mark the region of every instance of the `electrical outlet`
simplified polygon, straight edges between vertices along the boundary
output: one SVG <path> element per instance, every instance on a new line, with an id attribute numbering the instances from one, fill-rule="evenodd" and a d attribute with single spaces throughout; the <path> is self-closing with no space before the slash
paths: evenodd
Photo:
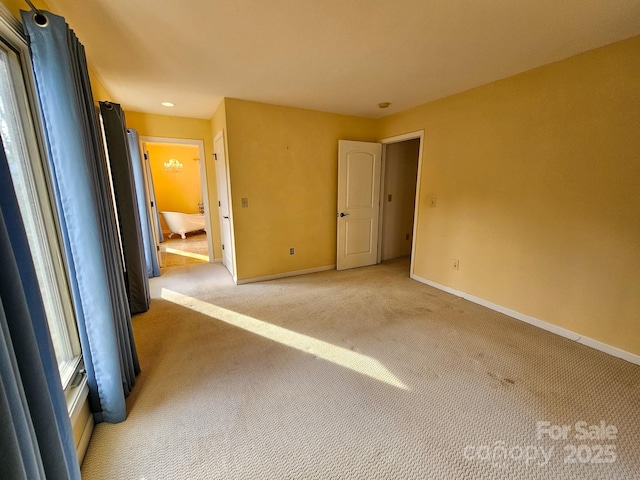
<path id="1" fill-rule="evenodd" d="M 437 203 L 437 200 L 435 196 L 431 196 L 433 197 L 430 197 L 430 206 L 431 208 L 435 208 Z"/>
<path id="2" fill-rule="evenodd" d="M 457 259 L 453 259 L 452 262 L 452 268 L 455 270 L 459 270 L 459 260 Z"/>
<path id="3" fill-rule="evenodd" d="M 293 247 L 289 249 L 289 253 L 290 255 L 294 255 L 295 254 L 295 250 Z"/>
<path id="4" fill-rule="evenodd" d="M 248 198 L 242 198 L 241 200 L 241 204 L 242 208 L 247 208 L 248 206 Z"/>

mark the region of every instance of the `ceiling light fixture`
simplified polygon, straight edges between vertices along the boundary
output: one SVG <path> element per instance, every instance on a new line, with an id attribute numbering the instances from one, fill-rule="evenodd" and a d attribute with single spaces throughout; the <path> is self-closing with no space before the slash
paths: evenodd
<path id="1" fill-rule="evenodd" d="M 167 107 L 174 107 L 174 104 L 170 102 L 162 102 L 161 105 Z"/>
<path id="2" fill-rule="evenodd" d="M 178 160 L 174 159 L 170 159 L 168 162 L 164 162 L 164 167 L 167 171 L 176 173 L 181 171 L 183 167 L 183 164 Z"/>
<path id="3" fill-rule="evenodd" d="M 379 108 L 384 109 L 388 108 L 390 105 L 390 103 L 388 102 L 382 102 L 378 104 L 378 106 Z"/>

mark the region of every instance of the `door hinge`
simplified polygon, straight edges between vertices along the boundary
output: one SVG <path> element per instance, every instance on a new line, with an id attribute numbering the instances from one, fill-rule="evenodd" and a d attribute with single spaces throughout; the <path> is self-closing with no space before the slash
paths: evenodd
<path id="1" fill-rule="evenodd" d="M 221 202 L 219 200 L 218 202 L 218 206 L 220 207 L 221 206 Z"/>
<path id="2" fill-rule="evenodd" d="M 149 202 L 151 203 L 151 207 L 154 207 L 154 202 Z"/>
<path id="3" fill-rule="evenodd" d="M 144 155 L 144 159 L 147 160 L 148 160 L 148 155 L 145 151 Z"/>
<path id="4" fill-rule="evenodd" d="M 217 154 L 215 153 L 212 155 L 214 156 L 214 160 L 218 161 L 217 160 Z"/>
<path id="5" fill-rule="evenodd" d="M 222 244 L 222 250 L 226 249 L 225 248 L 224 244 Z"/>

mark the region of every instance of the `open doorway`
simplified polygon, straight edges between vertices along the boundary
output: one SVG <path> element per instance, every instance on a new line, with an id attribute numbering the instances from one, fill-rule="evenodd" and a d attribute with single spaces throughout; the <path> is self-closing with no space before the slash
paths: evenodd
<path id="1" fill-rule="evenodd" d="M 381 208 L 380 217 L 378 262 L 404 257 L 409 257 L 413 260 L 412 250 L 414 243 L 414 233 L 416 202 L 418 185 L 420 161 L 422 149 L 422 132 L 418 132 L 382 140 L 384 149 L 383 154 L 381 188 Z"/>
<path id="2" fill-rule="evenodd" d="M 141 140 L 153 181 L 153 186 L 156 202 L 155 208 L 159 215 L 162 234 L 158 236 L 161 267 L 166 267 L 196 263 L 205 263 L 213 261 L 213 245 L 211 234 L 206 175 L 204 163 L 204 146 L 202 141 L 149 137 L 142 137 Z"/>

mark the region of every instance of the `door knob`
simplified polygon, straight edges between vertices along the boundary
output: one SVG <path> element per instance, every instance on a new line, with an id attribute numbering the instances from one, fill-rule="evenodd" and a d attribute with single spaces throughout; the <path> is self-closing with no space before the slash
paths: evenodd
<path id="1" fill-rule="evenodd" d="M 344 217 L 350 215 L 347 213 L 341 212 L 339 215 L 339 217 Z"/>

